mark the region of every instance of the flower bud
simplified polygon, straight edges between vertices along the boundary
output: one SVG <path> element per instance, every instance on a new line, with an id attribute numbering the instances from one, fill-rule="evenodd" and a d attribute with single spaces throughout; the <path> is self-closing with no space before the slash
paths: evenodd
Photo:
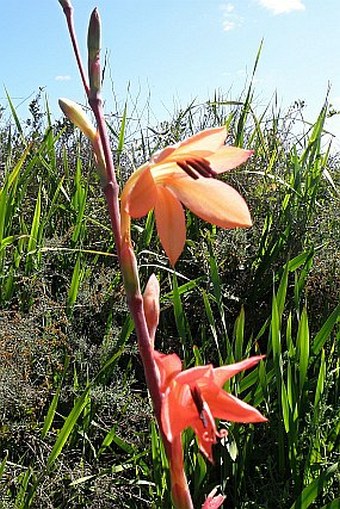
<path id="1" fill-rule="evenodd" d="M 160 308 L 159 300 L 160 292 L 159 283 L 155 275 L 156 274 L 152 274 L 149 279 L 144 292 L 143 297 L 143 302 L 145 315 L 150 337 L 153 346 L 156 330 L 159 322 Z"/>
<path id="2" fill-rule="evenodd" d="M 62 98 L 59 101 L 59 105 L 66 117 L 83 132 L 83 134 L 93 142 L 94 142 L 97 136 L 97 131 L 96 129 L 78 104 L 68 99 Z"/>
<path id="3" fill-rule="evenodd" d="M 60 107 L 67 118 L 82 131 L 85 136 L 91 141 L 98 173 L 100 178 L 101 184 L 103 188 L 107 185 L 107 177 L 105 157 L 103 151 L 101 140 L 98 132 L 79 105 L 68 99 L 62 98 L 59 102 Z"/>
<path id="4" fill-rule="evenodd" d="M 130 242 L 124 241 L 123 239 L 121 246 L 121 266 L 126 294 L 130 298 L 140 293 L 139 281 L 137 263 L 135 255 Z"/>
<path id="5" fill-rule="evenodd" d="M 88 67 L 90 90 L 90 95 L 95 96 L 100 90 L 101 81 L 100 58 L 100 45 L 101 27 L 99 13 L 96 7 L 92 13 L 90 19 L 88 31 L 87 45 L 88 49 Z"/>

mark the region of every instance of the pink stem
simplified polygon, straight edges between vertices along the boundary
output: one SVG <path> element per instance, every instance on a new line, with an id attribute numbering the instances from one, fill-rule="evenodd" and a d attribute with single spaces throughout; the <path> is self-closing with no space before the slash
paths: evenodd
<path id="1" fill-rule="evenodd" d="M 118 257 L 120 259 L 121 241 L 121 235 L 119 201 L 119 187 L 116 178 L 115 170 L 112 157 L 110 143 L 105 124 L 105 121 L 102 108 L 102 102 L 100 98 L 97 94 L 95 97 L 89 97 L 89 103 L 95 115 L 102 145 L 106 164 L 107 180 L 107 184 L 103 190 L 107 201 L 111 223 L 111 225 L 115 240 Z"/>
<path id="2" fill-rule="evenodd" d="M 176 437 L 171 444 L 165 443 L 165 446 L 170 465 L 170 472 L 172 492 L 172 498 L 174 506 L 178 509 L 194 509 L 185 474 L 183 456 L 183 451 L 180 437 Z"/>
<path id="3" fill-rule="evenodd" d="M 81 58 L 78 44 L 74 28 L 73 17 L 73 8 L 68 2 L 66 5 L 62 5 L 63 10 L 66 18 L 68 29 L 76 60 L 78 66 L 82 81 L 87 97 L 89 96 L 89 88 Z"/>
<path id="4" fill-rule="evenodd" d="M 154 360 L 152 343 L 150 338 L 143 306 L 143 299 L 140 289 L 138 272 L 134 271 L 135 279 L 134 292 L 127 292 L 128 305 L 134 322 L 141 357 L 148 389 L 153 403 L 155 415 L 170 464 L 172 491 L 174 502 L 178 509 L 193 509 L 190 493 L 184 471 L 182 446 L 179 438 L 174 443 L 170 443 L 163 432 L 161 418 L 162 395 L 160 391 L 158 374 Z M 87 81 L 81 59 L 73 22 L 73 9 L 71 5 L 62 5 L 67 20 L 67 24 L 82 82 L 91 107 L 95 115 L 105 158 L 107 177 L 107 183 L 103 190 L 108 206 L 110 219 L 119 261 L 123 274 L 124 270 L 121 257 L 122 247 L 122 242 L 119 200 L 119 187 L 117 182 L 113 160 L 102 107 L 102 103 L 99 93 L 92 94 Z M 133 251 L 130 252 L 135 262 L 135 256 Z"/>

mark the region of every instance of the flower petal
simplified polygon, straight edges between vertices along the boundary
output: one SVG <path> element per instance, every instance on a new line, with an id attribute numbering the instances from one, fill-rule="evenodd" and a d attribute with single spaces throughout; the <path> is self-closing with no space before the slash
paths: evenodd
<path id="1" fill-rule="evenodd" d="M 131 189 L 128 187 L 123 191 L 122 198 L 122 205 L 127 213 L 132 217 L 137 218 L 141 217 L 147 214 L 150 210 L 154 208 L 157 197 L 157 189 L 149 167 L 147 165 L 138 176 L 138 178 L 133 179 L 134 175 L 131 178 L 131 183 L 133 183 Z"/>
<path id="2" fill-rule="evenodd" d="M 182 206 L 172 192 L 165 187 L 161 186 L 157 186 L 157 198 L 155 204 L 155 213 L 157 230 L 163 247 L 172 265 L 174 265 L 182 252 L 184 247 L 186 236 L 185 216 Z"/>
<path id="3" fill-rule="evenodd" d="M 196 134 L 183 141 L 173 145 L 171 145 L 156 153 L 152 158 L 152 163 L 158 164 L 165 163 L 169 160 L 177 159 L 181 156 L 190 156 L 192 152 L 203 157 L 211 154 L 220 149 L 224 144 L 226 136 L 226 127 L 219 127 L 217 128 L 207 129 Z"/>
<path id="4" fill-rule="evenodd" d="M 204 503 L 201 509 L 217 509 L 221 506 L 224 501 L 226 497 L 222 495 L 219 495 L 215 496 L 218 488 L 214 488 L 209 494 Z"/>
<path id="5" fill-rule="evenodd" d="M 216 393 L 210 400 L 208 393 L 203 393 L 206 400 L 213 414 L 217 418 L 233 422 L 239 422 L 243 423 L 250 422 L 266 422 L 267 420 L 258 410 L 232 395 L 222 390 L 221 390 L 216 397 Z"/>
<path id="6" fill-rule="evenodd" d="M 175 380 L 172 382 L 170 390 L 165 393 L 163 397 L 161 413 L 163 431 L 170 442 L 186 428 L 190 426 L 194 428 L 199 425 L 199 417 L 191 395 L 190 388 L 188 385 L 177 384 Z"/>
<path id="7" fill-rule="evenodd" d="M 246 202 L 235 189 L 223 182 L 214 179 L 202 178 L 195 180 L 191 179 L 179 179 L 173 180 L 170 187 L 181 202 L 193 212 L 204 220 L 216 225 L 224 228 L 245 227 L 251 226 L 252 222 Z"/>
<path id="8" fill-rule="evenodd" d="M 247 161 L 249 157 L 253 154 L 253 150 L 247 150 L 232 146 L 223 146 L 223 147 L 211 155 L 206 158 L 211 164 L 211 168 L 218 173 L 222 173 L 230 170 L 237 167 Z"/>
<path id="9" fill-rule="evenodd" d="M 213 372 L 214 370 L 211 364 L 207 365 L 202 365 L 187 369 L 178 374 L 176 378 L 176 381 L 181 384 L 190 384 L 188 385 L 196 384 L 197 381 L 203 378 L 205 380 L 209 383 L 213 380 Z"/>
<path id="10" fill-rule="evenodd" d="M 215 368 L 214 367 L 213 374 L 214 383 L 221 388 L 225 383 L 228 380 L 234 376 L 238 373 L 242 371 L 250 368 L 254 366 L 261 360 L 266 357 L 263 355 L 259 356 L 254 356 L 248 359 L 232 364 Z"/>
<path id="11" fill-rule="evenodd" d="M 225 126 L 222 127 L 206 129 L 196 134 L 185 140 L 178 145 L 175 150 L 171 155 L 174 156 L 180 155 L 181 153 L 196 152 L 198 151 L 199 153 L 203 152 L 207 155 L 216 151 L 220 149 L 224 144 L 227 134 Z"/>
<path id="12" fill-rule="evenodd" d="M 160 391 L 164 392 L 171 381 L 177 374 L 181 372 L 182 367 L 182 363 L 179 357 L 175 354 L 163 354 L 157 351 L 154 351 L 154 358 L 160 373 Z"/>

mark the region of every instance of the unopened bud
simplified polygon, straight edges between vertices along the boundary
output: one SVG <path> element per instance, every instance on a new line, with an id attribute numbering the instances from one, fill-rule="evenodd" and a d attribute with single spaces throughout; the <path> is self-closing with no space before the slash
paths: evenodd
<path id="1" fill-rule="evenodd" d="M 62 98 L 59 101 L 59 105 L 66 117 L 83 132 L 84 135 L 90 139 L 94 143 L 98 134 L 96 129 L 78 104 L 68 99 Z"/>
<path id="2" fill-rule="evenodd" d="M 60 107 L 67 118 L 82 131 L 85 136 L 90 139 L 94 153 L 97 170 L 100 178 L 101 184 L 103 188 L 107 185 L 107 178 L 105 158 L 99 133 L 85 114 L 78 104 L 70 100 L 64 98 L 59 100 Z"/>
<path id="3" fill-rule="evenodd" d="M 131 245 L 129 241 L 123 240 L 121 247 L 121 265 L 124 282 L 124 285 L 127 296 L 130 298 L 140 293 L 140 292 L 137 263 L 135 255 Z"/>
<path id="4" fill-rule="evenodd" d="M 101 27 L 100 19 L 98 10 L 95 8 L 92 13 L 90 19 L 88 31 L 87 45 L 88 49 L 88 68 L 90 89 L 90 93 L 93 97 L 100 91 L 101 81 L 100 58 L 100 49 Z"/>
<path id="5" fill-rule="evenodd" d="M 159 322 L 160 308 L 160 290 L 159 283 L 155 275 L 156 274 L 152 274 L 149 279 L 144 292 L 143 297 L 143 303 L 145 316 L 152 345 L 153 346 L 155 336 L 157 327 Z"/>

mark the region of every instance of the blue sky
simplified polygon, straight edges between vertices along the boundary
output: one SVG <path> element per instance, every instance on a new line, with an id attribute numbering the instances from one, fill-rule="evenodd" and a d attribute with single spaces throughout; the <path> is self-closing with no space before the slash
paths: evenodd
<path id="1" fill-rule="evenodd" d="M 175 106 L 185 106 L 192 100 L 202 101 L 211 98 L 216 88 L 233 100 L 238 98 L 251 72 L 260 41 L 264 37 L 264 46 L 256 78 L 256 100 L 260 109 L 266 105 L 276 90 L 280 102 L 285 108 L 295 100 L 304 100 L 307 104 L 307 120 L 314 120 L 321 107 L 329 82 L 332 86 L 330 97 L 332 105 L 340 111 L 340 0 L 104 0 L 73 0 L 76 27 L 84 59 L 87 24 L 92 9 L 97 6 L 101 14 L 103 27 L 103 55 L 106 50 L 109 56 L 109 70 L 106 81 L 105 97 L 109 111 L 113 108 L 112 88 L 120 102 L 124 101 L 128 84 L 133 97 L 139 94 L 141 105 L 149 94 L 155 119 L 164 120 Z M 0 43 L 2 50 L 0 81 L 8 90 L 21 115 L 25 115 L 28 102 L 23 100 L 43 86 L 47 92 L 52 111 L 58 116 L 57 97 L 66 97 L 79 101 L 85 101 L 73 57 L 62 11 L 57 0 L 1 0 Z M 333 118 L 329 125 L 330 129 L 340 135 L 340 115 Z M 0 104 L 6 105 L 3 88 L 0 93 Z"/>

